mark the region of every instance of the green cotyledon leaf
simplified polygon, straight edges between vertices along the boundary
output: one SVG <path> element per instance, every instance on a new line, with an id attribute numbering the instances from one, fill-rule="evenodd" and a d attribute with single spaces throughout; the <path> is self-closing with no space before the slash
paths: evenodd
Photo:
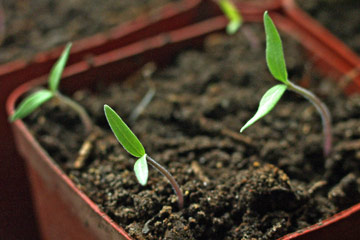
<path id="1" fill-rule="evenodd" d="M 10 117 L 10 121 L 12 122 L 18 119 L 21 119 L 26 117 L 27 116 L 44 103 L 49 100 L 54 96 L 52 92 L 46 89 L 42 90 L 40 90 L 34 93 L 27 97 L 20 103 L 19 107 L 15 110 L 14 114 Z"/>
<path id="2" fill-rule="evenodd" d="M 288 77 L 285 60 L 283 52 L 282 44 L 280 36 L 272 20 L 266 11 L 264 14 L 264 23 L 266 35 L 266 59 L 268 67 L 270 71 L 274 78 L 288 85 Z"/>
<path id="3" fill-rule="evenodd" d="M 136 177 L 141 185 L 145 186 L 147 182 L 148 176 L 148 166 L 146 156 L 146 154 L 145 154 L 137 160 L 134 165 L 134 170 Z"/>
<path id="4" fill-rule="evenodd" d="M 265 93 L 260 101 L 258 109 L 255 115 L 241 128 L 240 132 L 242 132 L 258 120 L 263 117 L 271 111 L 275 106 L 280 99 L 282 95 L 283 95 L 287 88 L 287 86 L 283 84 L 278 84 L 271 88 Z"/>
<path id="5" fill-rule="evenodd" d="M 70 51 L 72 44 L 73 43 L 68 43 L 62 53 L 60 57 L 57 61 L 52 68 L 50 72 L 48 83 L 49 85 L 49 89 L 54 92 L 57 91 L 60 81 L 62 74 L 69 56 Z"/>
<path id="6" fill-rule="evenodd" d="M 114 134 L 119 142 L 124 148 L 127 151 L 132 155 L 139 158 L 143 156 L 145 154 L 145 150 L 143 146 L 136 136 L 135 135 L 120 117 L 112 108 L 107 105 L 104 105 L 104 110 L 106 118 Z"/>

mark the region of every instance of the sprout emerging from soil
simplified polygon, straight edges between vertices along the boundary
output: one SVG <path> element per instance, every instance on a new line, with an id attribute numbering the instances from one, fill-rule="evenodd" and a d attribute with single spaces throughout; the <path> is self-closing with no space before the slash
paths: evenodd
<path id="1" fill-rule="evenodd" d="M 258 109 L 255 115 L 241 128 L 240 132 L 242 132 L 258 120 L 268 114 L 274 107 L 287 89 L 295 92 L 301 95 L 310 101 L 315 107 L 320 114 L 322 119 L 324 138 L 324 142 L 323 149 L 325 157 L 330 153 L 332 145 L 331 121 L 331 117 L 328 109 L 324 103 L 319 98 L 309 91 L 289 81 L 280 36 L 272 20 L 266 11 L 264 14 L 264 23 L 266 35 L 266 58 L 268 67 L 273 77 L 282 83 L 270 88 L 264 95 L 260 101 Z"/>
<path id="2" fill-rule="evenodd" d="M 218 3 L 219 6 L 224 13 L 224 15 L 228 18 L 229 22 L 226 29 L 227 34 L 231 35 L 236 33 L 241 26 L 243 22 L 243 20 L 242 16 L 234 4 L 231 0 L 219 0 Z"/>
<path id="3" fill-rule="evenodd" d="M 166 177 L 171 184 L 178 198 L 178 205 L 181 210 L 183 207 L 183 193 L 175 179 L 166 169 L 153 159 L 147 155 L 143 146 L 136 136 L 121 118 L 112 108 L 107 105 L 104 105 L 104 110 L 107 121 L 115 136 L 119 142 L 127 152 L 138 159 L 134 165 L 134 170 L 136 177 L 141 185 L 146 185 L 148 178 L 148 163 L 155 168 Z"/>
<path id="4" fill-rule="evenodd" d="M 90 118 L 82 106 L 77 103 L 71 99 L 61 94 L 58 90 L 62 74 L 68 58 L 72 44 L 68 43 L 62 53 L 60 57 L 51 69 L 48 81 L 48 89 L 43 89 L 35 92 L 24 99 L 14 113 L 9 120 L 13 122 L 18 119 L 22 119 L 29 115 L 36 109 L 46 102 L 53 98 L 58 99 L 62 103 L 67 105 L 79 114 L 79 116 L 85 127 L 87 134 L 91 132 L 93 126 L 92 122 Z"/>

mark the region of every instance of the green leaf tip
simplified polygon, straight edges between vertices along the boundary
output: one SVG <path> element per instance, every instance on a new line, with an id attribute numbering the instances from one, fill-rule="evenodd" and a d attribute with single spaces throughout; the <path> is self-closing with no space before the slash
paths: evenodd
<path id="1" fill-rule="evenodd" d="M 265 93 L 260 101 L 258 109 L 255 115 L 241 128 L 240 132 L 242 132 L 247 128 L 253 124 L 258 120 L 263 117 L 271 111 L 275 106 L 280 99 L 282 95 L 283 95 L 287 88 L 287 86 L 283 84 L 280 84 L 276 85 L 271 88 Z"/>
<path id="2" fill-rule="evenodd" d="M 264 16 L 264 23 L 266 35 L 266 59 L 268 67 L 270 71 L 274 78 L 288 85 L 288 74 L 286 69 L 286 65 L 284 56 L 282 44 L 280 36 L 274 24 L 267 11 L 265 11 Z"/>
<path id="3" fill-rule="evenodd" d="M 69 56 L 70 51 L 72 44 L 73 43 L 68 43 L 63 51 L 61 55 L 57 61 L 52 68 L 50 72 L 48 83 L 49 83 L 49 89 L 54 92 L 57 91 L 60 81 L 62 74 Z"/>
<path id="4" fill-rule="evenodd" d="M 15 120 L 24 118 L 33 112 L 34 110 L 53 97 L 53 93 L 51 91 L 44 89 L 45 90 L 40 90 L 30 95 L 23 100 L 20 104 L 18 108 L 17 108 L 12 116 L 8 119 L 12 122 L 16 121 Z"/>
<path id="5" fill-rule="evenodd" d="M 136 136 L 135 135 L 120 117 L 112 108 L 105 104 L 104 106 L 104 110 L 106 118 L 115 136 L 124 149 L 132 155 L 139 158 L 145 155 L 145 150 L 143 146 Z"/>
<path id="6" fill-rule="evenodd" d="M 134 165 L 134 170 L 136 177 L 137 178 L 139 183 L 144 186 L 147 184 L 148 176 L 148 166 L 146 157 L 147 155 L 145 154 L 137 160 Z"/>
<path id="7" fill-rule="evenodd" d="M 238 30 L 241 26 L 243 22 L 243 19 L 241 14 L 235 5 L 229 0 L 220 0 L 219 2 L 219 6 L 224 13 L 227 18 L 228 18 L 229 22 L 226 29 L 227 34 L 231 35 L 237 32 Z"/>

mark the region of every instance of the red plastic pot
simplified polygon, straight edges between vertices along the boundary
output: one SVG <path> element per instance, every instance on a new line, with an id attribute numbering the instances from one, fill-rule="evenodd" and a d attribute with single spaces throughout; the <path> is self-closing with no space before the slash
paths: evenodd
<path id="1" fill-rule="evenodd" d="M 121 25 L 106 33 L 101 33 L 91 37 L 75 42 L 72 51 L 72 55 L 67 64 L 70 65 L 83 61 L 87 61 L 91 66 L 93 57 L 100 55 L 152 36 L 180 28 L 211 17 L 222 15 L 214 1 L 206 0 L 184 0 L 178 3 L 171 3 L 157 10 L 153 14 L 142 16 L 135 20 Z M 7 239 L 12 238 L 17 239 L 27 237 L 35 239 L 37 235 L 31 208 L 31 201 L 29 197 L 29 191 L 28 182 L 26 181 L 24 165 L 22 160 L 15 150 L 10 131 L 10 126 L 7 121 L 5 108 L 0 108 L 0 124 L 1 132 L 0 141 L 6 144 L 0 144 L 0 159 L 1 163 L 0 174 L 0 188 L 3 196 L 0 201 L 0 205 L 3 210 L 0 211 L 0 239 Z M 60 54 L 62 49 L 58 48 L 51 51 L 38 54 L 32 60 L 28 62 L 21 60 L 5 64 L 0 67 L 0 102 L 4 102 L 13 89 L 23 83 L 46 74 Z M 275 9 L 280 7 L 280 0 L 256 0 L 248 3 L 240 3 L 239 7 L 243 10 L 245 15 L 259 18 L 265 9 Z M 115 52 L 114 58 L 120 57 Z M 23 231 L 16 231 L 19 227 Z"/>
<path id="2" fill-rule="evenodd" d="M 19 151 L 27 162 L 28 171 L 31 182 L 41 232 L 44 239 L 123 239 L 127 239 L 126 234 L 108 218 L 105 214 L 100 212 L 96 205 L 77 189 L 69 179 L 39 145 L 29 132 L 21 120 L 13 124 L 13 129 Z M 100 56 L 94 58 L 94 64 L 92 68 L 85 62 L 81 62 L 68 67 L 64 73 L 65 77 L 62 82 L 62 88 L 70 91 L 86 85 L 90 87 L 99 76 L 110 81 L 123 78 L 134 71 L 147 61 L 154 60 L 160 63 L 167 62 L 173 53 L 183 47 L 200 41 L 209 30 L 204 28 L 200 25 L 176 31 L 168 35 L 164 34 Z M 8 101 L 8 113 L 12 112 L 16 99 L 33 86 L 34 82 L 23 85 L 12 93 Z M 184 36 L 184 33 L 191 34 L 196 33 L 194 37 Z M 170 36 L 173 43 L 167 44 Z M 199 29 L 203 30 L 203 35 L 199 34 Z"/>
<path id="3" fill-rule="evenodd" d="M 72 50 L 72 55 L 67 65 L 71 65 L 85 60 L 91 66 L 93 57 L 100 55 L 125 46 L 132 43 L 166 32 L 189 25 L 216 15 L 220 15 L 221 13 L 213 1 L 189 0 L 184 0 L 177 3 L 171 3 L 153 12 L 152 14 L 141 16 L 137 19 L 120 25 L 107 33 L 102 33 L 74 42 Z M 7 239 L 11 238 L 16 239 L 28 237 L 33 239 L 37 238 L 36 227 L 32 213 L 31 204 L 28 182 L 26 181 L 24 165 L 21 157 L 17 154 L 10 131 L 10 126 L 7 120 L 5 108 L 0 108 L 0 126 L 1 131 L 0 140 L 0 159 L 1 163 L 0 172 L 0 187 L 3 196 L 0 200 L 0 205 L 2 209 L 0 212 L 0 239 Z M 5 64 L 0 66 L 0 103 L 5 102 L 10 92 L 22 83 L 41 76 L 47 73 L 60 54 L 62 48 L 58 48 L 53 50 L 36 55 L 32 60 L 28 62 L 21 60 Z M 264 0 L 258 0 L 251 4 L 247 4 L 240 6 L 247 14 L 258 15 L 264 10 L 259 8 L 258 2 L 264 2 Z M 273 4 L 274 0 L 265 0 L 267 8 L 276 8 L 280 4 Z M 120 57 L 115 52 L 114 58 Z M 23 231 L 17 231 L 20 227 Z M 87 67 L 83 65 L 84 69 Z"/>
<path id="4" fill-rule="evenodd" d="M 141 16 L 134 20 L 120 25 L 107 33 L 102 33 L 74 42 L 72 49 L 72 58 L 69 60 L 68 65 L 84 60 L 88 60 L 90 64 L 92 57 L 127 45 L 155 35 L 173 30 L 222 14 L 214 0 L 184 0 L 178 3 L 170 3 L 148 15 Z M 6 64 L 0 66 L 0 82 L 6 79 L 22 79 L 20 81 L 26 81 L 26 79 L 32 79 L 46 74 L 54 63 L 60 54 L 62 46 L 51 51 L 41 53 L 37 55 L 29 62 L 20 60 Z M 264 11 L 276 9 L 281 6 L 281 0 L 255 0 L 251 2 L 238 3 L 238 6 L 245 15 L 254 15 L 261 16 Z"/>
<path id="5" fill-rule="evenodd" d="M 143 15 L 132 21 L 122 23 L 108 32 L 99 34 L 76 41 L 73 45 L 72 50 L 72 59 L 67 63 L 70 65 L 79 61 L 89 59 L 91 62 L 91 56 L 98 55 L 140 40 L 152 36 L 187 25 L 194 20 L 196 11 L 194 11 L 200 4 L 201 0 L 185 0 L 178 3 L 171 3 L 155 11 L 148 15 Z M 14 61 L 0 66 L 0 80 L 6 79 L 10 76 L 14 78 L 31 79 L 41 76 L 47 73 L 58 57 L 61 53 L 62 47 L 55 48 L 57 49 L 37 54 L 31 61 L 27 62 L 23 60 Z"/>
<path id="6" fill-rule="evenodd" d="M 42 234 L 45 239 L 130 239 L 126 233 L 107 216 L 86 196 L 79 190 L 75 186 L 31 135 L 23 122 L 19 120 L 12 125 L 19 152 L 26 159 Z M 192 47 L 201 45 L 206 35 L 210 33 L 221 31 L 225 28 L 227 21 L 222 15 L 189 26 L 155 36 L 109 52 L 93 57 L 92 64 L 82 61 L 72 65 L 66 69 L 62 83 L 62 88 L 69 92 L 86 86 L 90 88 L 99 76 L 109 82 L 123 79 L 148 61 L 155 61 L 161 65 L 167 63 L 175 53 L 188 46 Z M 327 220 L 303 230 L 283 237 L 283 239 L 356 239 L 360 233 L 360 229 L 356 227 L 360 222 L 360 204 L 338 214 Z M 321 56 L 330 49 L 324 44 L 320 44 L 318 40 L 313 40 L 311 34 L 292 19 L 286 17 L 289 10 L 287 7 L 275 10 L 270 13 L 279 27 L 288 32 L 296 33 L 296 37 L 317 43 L 316 48 L 304 43 L 305 48 L 315 56 Z M 45 77 L 21 86 L 12 93 L 7 102 L 8 115 L 12 113 L 17 99 L 36 84 L 44 83 Z M 252 21 L 261 21 L 263 15 L 252 14 L 244 15 L 245 20 Z M 321 60 L 326 64 L 331 60 L 325 58 Z M 338 72 L 338 67 L 333 69 Z"/>
<path id="7" fill-rule="evenodd" d="M 0 200 L 0 239 L 37 239 L 36 225 L 34 220 L 30 195 L 29 185 L 26 180 L 24 163 L 20 156 L 17 154 L 9 125 L 7 119 L 5 106 L 0 109 L 0 127 L 1 131 L 0 140 L 0 188 L 2 192 Z M 91 56 L 99 55 L 112 50 L 154 35 L 188 25 L 193 22 L 199 16 L 197 9 L 201 4 L 201 0 L 185 0 L 181 2 L 169 4 L 152 14 L 140 17 L 136 20 L 125 23 L 107 33 L 101 33 L 91 37 L 75 42 L 72 51 L 72 56 L 69 62 L 70 65 L 86 59 L 91 65 Z M 21 60 L 5 64 L 0 66 L 0 102 L 4 104 L 11 91 L 21 84 L 30 80 L 48 73 L 51 67 L 60 54 L 62 49 L 58 48 L 51 51 L 38 54 L 32 60 L 28 62 Z"/>

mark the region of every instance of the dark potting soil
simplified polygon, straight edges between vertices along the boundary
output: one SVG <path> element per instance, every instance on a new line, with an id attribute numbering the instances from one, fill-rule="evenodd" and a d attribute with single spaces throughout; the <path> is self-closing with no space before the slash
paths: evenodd
<path id="1" fill-rule="evenodd" d="M 115 26 L 135 18 L 137 16 L 147 13 L 152 9 L 157 8 L 168 2 L 178 0 L 133 0 L 129 1 L 119 0 L 104 0 L 100 1 L 84 0 L 5 0 L 0 2 L 0 9 L 2 4 L 5 17 L 5 34 L 2 44 L 0 41 L 0 63 L 4 63 L 19 58 L 30 60 L 34 54 L 64 44 L 69 41 L 73 41 L 96 33 L 105 31 Z"/>
<path id="2" fill-rule="evenodd" d="M 328 158 L 323 158 L 321 121 L 319 115 L 311 104 L 293 92 L 287 92 L 271 113 L 241 134 L 238 129 L 256 112 L 260 98 L 269 88 L 277 83 L 268 72 L 265 61 L 263 26 L 253 24 L 248 26 L 262 44 L 254 49 L 242 32 L 234 36 L 212 35 L 207 38 L 203 51 L 188 50 L 179 55 L 171 66 L 155 73 L 149 82 L 139 79 L 101 88 L 97 95 L 86 91 L 79 91 L 72 96 L 85 107 L 101 130 L 97 136 L 85 165 L 79 169 L 74 168 L 74 161 L 86 137 L 76 114 L 56 101 L 46 103 L 25 120 L 38 140 L 82 191 L 84 191 L 106 213 L 136 239 L 274 239 L 316 223 L 360 201 L 360 120 L 360 96 L 344 97 L 328 79 L 321 79 L 313 70 L 310 62 L 305 63 L 302 50 L 298 44 L 283 36 L 286 56 L 290 79 L 309 86 L 328 105 L 333 116 L 334 150 Z M 185 199 L 185 207 L 180 211 L 177 206 L 177 199 L 167 180 L 154 169 L 150 169 L 148 184 L 144 187 L 137 183 L 133 170 L 135 159 L 125 152 L 110 131 L 103 113 L 104 102 L 114 108 L 130 126 L 146 148 L 148 154 L 168 168 L 181 186 Z M 135 123 L 128 119 L 133 110 L 149 90 L 149 86 L 155 87 L 157 93 Z"/>
<path id="3" fill-rule="evenodd" d="M 319 0 L 315 1 L 311 0 L 296 0 L 299 6 L 320 22 L 324 26 L 328 29 L 335 35 L 345 42 L 348 46 L 359 54 L 360 54 L 360 0 Z"/>

